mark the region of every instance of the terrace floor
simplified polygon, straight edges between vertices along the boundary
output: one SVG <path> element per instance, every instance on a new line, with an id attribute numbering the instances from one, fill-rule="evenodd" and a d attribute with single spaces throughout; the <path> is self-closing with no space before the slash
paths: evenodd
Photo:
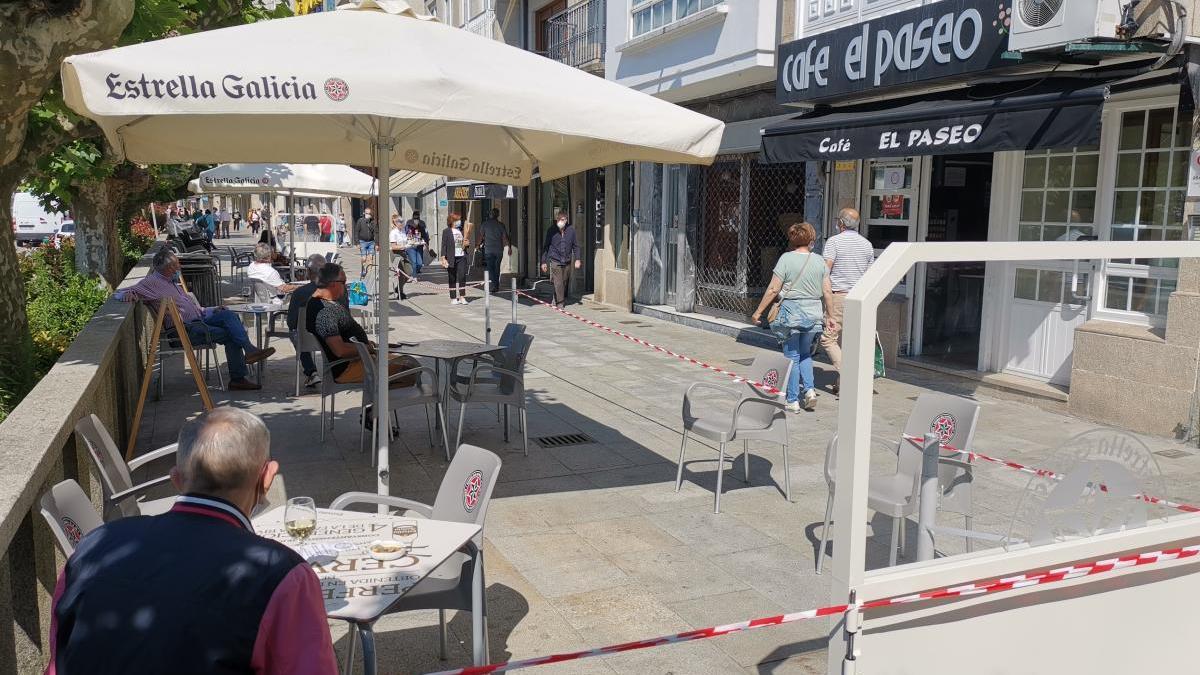
<path id="1" fill-rule="evenodd" d="M 528 366 L 530 456 L 523 457 L 516 426 L 506 444 L 493 408 L 469 407 L 464 441 L 494 450 L 504 460 L 485 530 L 491 651 L 493 661 L 592 647 L 828 604 L 829 577 L 813 573 L 827 491 L 822 469 L 826 444 L 836 426 L 838 398 L 823 390 L 816 410 L 790 417 L 792 504 L 784 500 L 781 449 L 753 443 L 749 484 L 741 480 L 741 468 L 727 472 L 721 515 L 712 514 L 716 452 L 692 442 L 682 491 L 673 488 L 680 438 L 680 409 L 683 390 L 695 381 L 722 382 L 721 377 L 531 304 L 521 305 L 518 318 L 535 338 Z M 263 417 L 272 431 L 272 452 L 283 468 L 269 499 L 278 505 L 288 496 L 308 495 L 324 506 L 344 491 L 376 489 L 369 454 L 359 450 L 358 395 L 339 396 L 336 428 L 319 442 L 319 395 L 294 396 L 294 354 L 287 340 L 273 340 L 280 352 L 269 361 L 263 391 L 213 393 L 216 403 L 243 407 Z M 695 642 L 539 668 L 543 673 L 824 673 L 827 622 L 816 620 Z M 1097 425 L 985 391 L 974 393 L 983 406 L 974 449 L 1036 466 L 1070 438 Z M 424 611 L 386 617 L 377 626 L 380 673 L 421 673 L 470 664 L 470 620 L 466 614 L 453 618 L 450 660 L 437 660 L 436 612 Z M 762 350 L 723 336 L 585 303 L 568 309 L 735 372 Z M 477 290 L 468 306 L 450 306 L 443 288 L 409 286 L 410 300 L 391 304 L 393 340 L 482 338 L 483 303 Z M 401 418 L 402 432 L 391 446 L 392 494 L 430 503 L 446 467 L 443 452 L 428 443 L 422 411 Z M 199 411 L 199 398 L 175 356 L 169 365 L 165 397 L 147 406 L 139 443 L 146 449 L 173 441 L 181 422 Z M 1005 532 L 1028 481 L 1024 474 L 985 465 L 976 471 L 975 529 Z M 874 432 L 894 442 L 922 388 L 945 388 L 935 374 L 906 371 L 876 382 Z M 1170 439 L 1141 437 L 1151 451 L 1179 450 L 1181 457 L 1157 456 L 1171 499 L 1200 500 L 1200 456 Z M 868 543 L 868 566 L 886 566 L 890 522 L 876 517 Z M 587 434 L 590 444 L 545 449 L 531 439 L 566 433 Z M 495 336 L 509 317 L 509 305 L 503 296 L 493 306 Z M 878 472 L 890 469 L 896 457 L 882 449 L 872 458 Z M 357 250 L 344 248 L 349 277 L 357 276 Z M 330 624 L 339 653 L 346 643 L 343 624 Z M 939 541 L 939 550 L 953 554 L 961 544 Z M 439 268 L 422 275 L 433 283 L 445 279 Z M 828 369 L 819 364 L 818 385 L 829 382 Z"/>

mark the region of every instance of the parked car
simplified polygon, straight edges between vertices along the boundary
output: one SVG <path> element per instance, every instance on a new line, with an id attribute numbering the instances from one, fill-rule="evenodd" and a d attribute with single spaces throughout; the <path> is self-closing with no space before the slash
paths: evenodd
<path id="1" fill-rule="evenodd" d="M 47 240 L 53 241 L 57 238 L 64 219 L 61 213 L 45 209 L 36 196 L 29 193 L 17 192 L 12 196 L 12 225 L 15 239 L 18 244 L 32 245 L 36 246 Z"/>

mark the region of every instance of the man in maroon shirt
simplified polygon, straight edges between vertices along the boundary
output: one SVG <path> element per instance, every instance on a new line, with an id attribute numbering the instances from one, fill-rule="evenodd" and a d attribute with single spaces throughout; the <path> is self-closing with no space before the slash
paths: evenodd
<path id="1" fill-rule="evenodd" d="M 249 516 L 265 495 L 280 467 L 269 456 L 270 434 L 258 416 L 236 408 L 224 407 L 206 413 L 182 428 L 172 478 L 181 494 L 171 511 L 162 515 L 127 517 L 106 524 L 84 536 L 60 575 L 53 599 L 48 675 L 252 673 L 259 675 L 336 675 L 337 669 L 318 577 L 298 554 L 280 543 L 254 534 Z"/>

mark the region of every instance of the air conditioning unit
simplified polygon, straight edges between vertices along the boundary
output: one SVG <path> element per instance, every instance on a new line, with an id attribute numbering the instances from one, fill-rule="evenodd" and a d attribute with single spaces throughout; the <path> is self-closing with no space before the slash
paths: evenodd
<path id="1" fill-rule="evenodd" d="M 1116 38 L 1116 27 L 1120 20 L 1121 7 L 1117 0 L 1011 0 L 1009 47 L 1011 51 L 1031 51 L 1057 48 L 1072 42 L 1098 38 Z"/>

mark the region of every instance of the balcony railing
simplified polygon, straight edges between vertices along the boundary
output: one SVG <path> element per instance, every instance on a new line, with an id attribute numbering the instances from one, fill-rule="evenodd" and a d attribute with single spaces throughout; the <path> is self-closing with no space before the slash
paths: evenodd
<path id="1" fill-rule="evenodd" d="M 463 29 L 490 39 L 497 39 L 496 22 L 496 15 L 493 9 L 488 9 L 468 21 L 462 26 Z"/>
<path id="2" fill-rule="evenodd" d="M 549 18 L 543 26 L 547 57 L 570 66 L 594 72 L 603 70 L 605 49 L 606 7 L 605 0 L 585 0 Z"/>

